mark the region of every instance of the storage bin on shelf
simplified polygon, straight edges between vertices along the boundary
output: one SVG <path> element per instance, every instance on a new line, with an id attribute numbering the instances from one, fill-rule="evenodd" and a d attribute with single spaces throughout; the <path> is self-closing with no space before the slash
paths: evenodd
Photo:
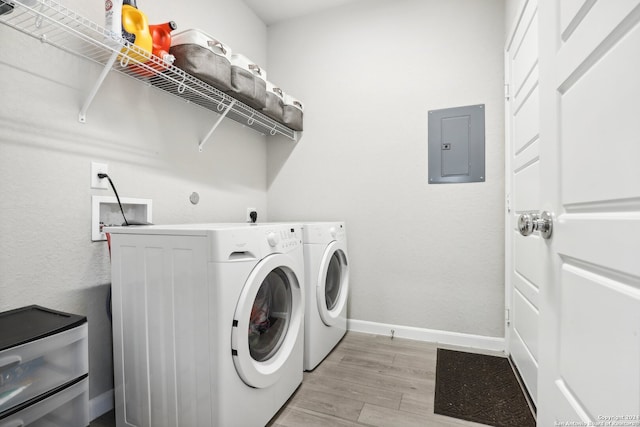
<path id="1" fill-rule="evenodd" d="M 14 9 L 15 5 L 14 1 L 4 0 L 5 1 L 0 0 L 0 15 L 3 15 L 12 13 Z M 31 7 L 35 6 L 39 1 L 40 0 L 20 0 L 20 3 L 26 6 Z"/>
<path id="2" fill-rule="evenodd" d="M 288 127 L 296 131 L 303 131 L 303 114 L 304 108 L 302 102 L 292 96 L 285 93 L 284 96 L 283 121 L 282 123 Z"/>
<path id="3" fill-rule="evenodd" d="M 0 15 L 8 14 L 13 12 L 14 6 L 14 5 L 10 3 L 0 2 Z"/>
<path id="4" fill-rule="evenodd" d="M 284 95 L 282 90 L 267 80 L 266 85 L 266 105 L 262 112 L 269 117 L 281 123 L 283 122 L 284 118 Z"/>
<path id="5" fill-rule="evenodd" d="M 189 29 L 172 34 L 170 53 L 175 57 L 174 66 L 222 91 L 228 91 L 232 89 L 231 80 L 231 50 L 228 46 L 207 34 L 197 29 Z"/>
<path id="6" fill-rule="evenodd" d="M 266 71 L 245 56 L 240 54 L 232 54 L 231 61 L 231 91 L 228 93 L 235 98 L 256 109 L 261 110 L 266 106 Z"/>

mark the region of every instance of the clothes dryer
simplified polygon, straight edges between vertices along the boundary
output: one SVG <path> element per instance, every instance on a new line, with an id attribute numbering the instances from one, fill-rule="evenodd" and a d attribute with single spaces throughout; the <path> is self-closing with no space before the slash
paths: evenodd
<path id="1" fill-rule="evenodd" d="M 123 227 L 110 228 L 112 249 L 113 324 L 116 420 L 118 427 L 233 426 L 263 426 L 274 416 L 301 383 L 303 370 L 304 266 L 301 227 L 296 225 L 201 224 L 197 225 Z"/>
<path id="2" fill-rule="evenodd" d="M 347 249 L 346 228 L 344 222 L 324 222 L 320 223 L 303 223 L 303 237 L 304 247 L 306 302 L 305 317 L 304 354 L 304 370 L 312 370 L 326 357 L 346 333 L 347 325 L 347 309 L 349 286 L 349 263 Z"/>

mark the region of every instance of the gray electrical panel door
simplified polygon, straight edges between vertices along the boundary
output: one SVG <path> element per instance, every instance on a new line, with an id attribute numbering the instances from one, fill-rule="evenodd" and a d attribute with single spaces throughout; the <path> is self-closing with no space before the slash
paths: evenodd
<path id="1" fill-rule="evenodd" d="M 485 182 L 485 123 L 484 104 L 428 111 L 428 171 L 430 184 L 445 183 Z"/>

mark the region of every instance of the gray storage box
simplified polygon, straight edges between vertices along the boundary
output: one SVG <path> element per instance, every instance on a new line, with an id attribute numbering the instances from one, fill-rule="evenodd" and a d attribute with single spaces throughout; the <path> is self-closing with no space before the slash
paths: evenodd
<path id="1" fill-rule="evenodd" d="M 283 123 L 284 119 L 284 95 L 281 89 L 277 87 L 272 83 L 267 81 L 266 84 L 266 105 L 263 111 L 264 114 L 281 123 Z"/>
<path id="2" fill-rule="evenodd" d="M 231 48 L 205 33 L 199 30 L 191 29 L 172 34 L 170 53 L 176 57 L 173 65 L 201 80 L 222 91 L 231 91 Z"/>
<path id="3" fill-rule="evenodd" d="M 233 54 L 231 60 L 231 88 L 230 95 L 244 103 L 256 109 L 261 110 L 266 107 L 266 71 L 257 65 L 244 56 L 239 54 Z"/>
<path id="4" fill-rule="evenodd" d="M 303 112 L 304 108 L 302 103 L 298 100 L 287 94 L 285 94 L 284 97 L 283 120 L 283 124 L 292 129 L 296 131 L 303 131 Z"/>

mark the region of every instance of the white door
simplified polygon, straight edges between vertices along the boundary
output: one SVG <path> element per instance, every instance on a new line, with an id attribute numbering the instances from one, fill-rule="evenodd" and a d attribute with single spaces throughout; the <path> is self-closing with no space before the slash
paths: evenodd
<path id="1" fill-rule="evenodd" d="M 540 287 L 539 375 L 538 380 L 538 426 L 553 426 L 563 422 L 579 422 L 572 425 L 640 425 L 640 24 L 640 0 L 540 0 L 538 9 L 540 22 L 540 96 L 541 107 L 540 134 L 541 208 L 556 215 L 552 237 L 544 242 L 544 251 L 538 261 L 546 268 Z"/>
<path id="2" fill-rule="evenodd" d="M 236 306 L 232 328 L 232 338 L 231 347 L 234 364 L 239 375 L 247 385 L 257 388 L 266 388 L 276 383 L 282 377 L 282 370 L 291 356 L 298 337 L 298 332 L 303 324 L 304 308 L 300 280 L 300 272 L 295 269 L 295 263 L 290 256 L 283 254 L 273 254 L 266 257 L 256 265 L 247 279 Z"/>
<path id="3" fill-rule="evenodd" d="M 513 29 L 507 41 L 505 57 L 505 75 L 507 87 L 505 114 L 507 142 L 506 149 L 506 178 L 507 207 L 505 237 L 506 262 L 505 266 L 507 317 L 506 340 L 508 353 L 519 372 L 533 402 L 537 400 L 538 349 L 538 319 L 539 291 L 542 280 L 542 267 L 538 261 L 545 246 L 542 238 L 536 235 L 524 238 L 517 230 L 517 219 L 520 214 L 540 209 L 540 167 L 538 57 L 538 26 L 537 1 L 528 1 L 515 19 Z"/>

